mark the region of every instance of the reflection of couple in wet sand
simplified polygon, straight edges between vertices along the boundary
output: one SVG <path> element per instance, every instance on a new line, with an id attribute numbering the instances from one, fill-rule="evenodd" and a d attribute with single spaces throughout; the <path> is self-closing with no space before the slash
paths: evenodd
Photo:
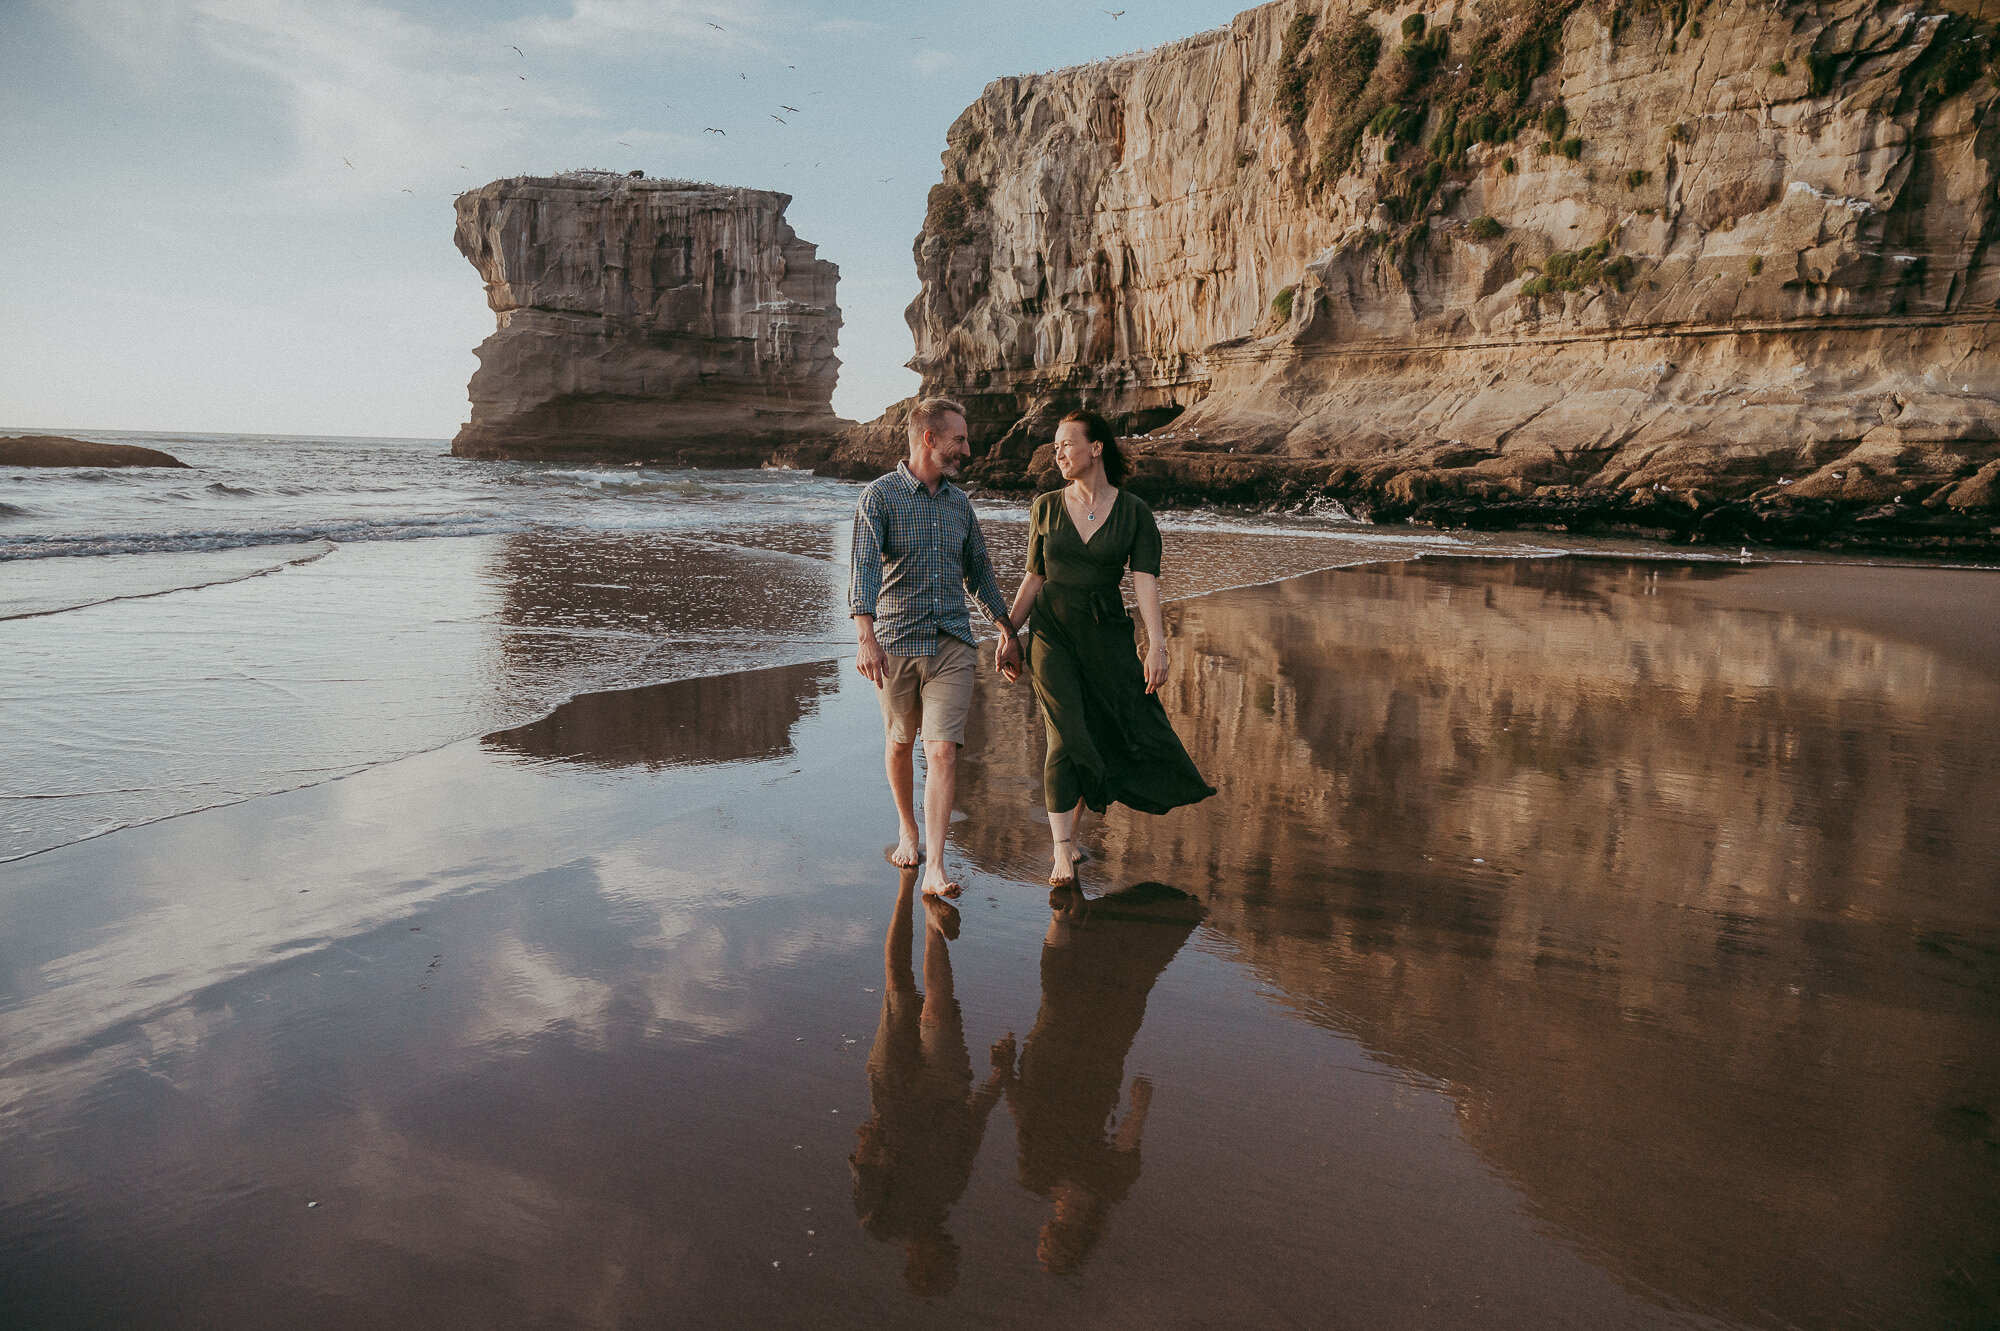
<path id="1" fill-rule="evenodd" d="M 924 863 L 924 894 L 954 896 L 960 889 L 944 868 L 944 847 L 956 793 L 956 760 L 972 698 L 976 659 L 965 593 L 974 597 L 1002 634 L 995 661 L 1009 681 L 1029 672 L 1046 725 L 1045 804 L 1053 838 L 1051 884 L 1075 882 L 1077 815 L 1085 805 L 1101 814 L 1114 801 L 1157 814 L 1214 794 L 1185 753 L 1157 696 L 1168 669 L 1159 593 L 1161 537 L 1148 506 L 1120 486 L 1127 468 L 1112 430 L 1093 412 L 1073 412 L 1060 423 L 1054 443 L 1056 464 L 1067 485 L 1033 504 L 1025 574 L 1011 608 L 1003 602 L 976 515 L 966 495 L 948 479 L 970 454 L 965 413 L 956 402 L 930 397 L 912 409 L 908 424 L 909 458 L 866 489 L 857 507 L 849 598 L 858 638 L 857 670 L 876 684 L 887 731 L 886 765 L 901 827 L 890 858 L 901 867 Z M 1142 663 L 1120 589 L 1128 565 L 1149 645 Z M 924 849 L 914 811 L 913 750 L 922 736 L 926 770 Z"/>
<path id="2" fill-rule="evenodd" d="M 924 897 L 926 924 L 921 995 L 912 965 L 915 868 L 905 869 L 886 941 L 883 1013 L 868 1064 L 872 1109 L 851 1159 L 857 1215 L 871 1235 L 906 1247 L 905 1279 L 913 1294 L 941 1296 L 957 1284 L 959 1248 L 946 1229 L 949 1212 L 968 1185 L 990 1111 L 1004 1093 L 1016 1124 L 1019 1182 L 1055 1205 L 1036 1242 L 1042 1268 L 1060 1274 L 1080 1266 L 1104 1233 L 1110 1211 L 1136 1182 L 1151 1086 L 1143 1077 L 1133 1082 L 1123 1119 L 1117 1119 L 1126 1060 L 1156 980 L 1203 917 L 1195 900 L 1159 884 L 1144 884 L 1087 902 L 1075 887 L 1056 889 L 1041 961 L 1041 1007 L 1017 1062 L 1011 1033 L 992 1046 L 990 1074 L 976 1084 L 953 983 L 947 943 L 958 934 L 958 910 L 935 894 Z"/>

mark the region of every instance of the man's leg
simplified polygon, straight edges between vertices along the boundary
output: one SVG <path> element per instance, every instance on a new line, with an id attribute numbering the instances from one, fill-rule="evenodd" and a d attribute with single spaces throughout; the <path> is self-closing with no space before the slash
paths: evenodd
<path id="1" fill-rule="evenodd" d="M 925 739 L 925 828 L 928 839 L 927 860 L 921 891 L 931 895 L 956 895 L 961 887 L 947 876 L 944 865 L 944 851 L 956 794 L 956 762 L 959 746 L 956 741 Z"/>
<path id="2" fill-rule="evenodd" d="M 889 857 L 892 863 L 902 867 L 914 867 L 920 862 L 919 835 L 914 806 L 913 741 L 898 741 L 891 736 L 885 746 L 885 762 L 888 778 L 899 820 L 899 841 Z"/>
<path id="3" fill-rule="evenodd" d="M 929 895 L 956 896 L 961 887 L 946 875 L 944 857 L 956 795 L 956 761 L 965 733 L 976 676 L 977 656 L 972 646 L 950 636 L 939 636 L 936 655 L 928 660 L 923 691 L 922 737 L 926 762 L 925 793 L 926 832 L 929 838 L 926 867 L 921 890 Z"/>
<path id="4" fill-rule="evenodd" d="M 888 859 L 899 867 L 914 867 L 921 862 L 914 802 L 913 751 L 921 714 L 920 672 L 910 659 L 890 654 L 885 659 L 883 678 L 877 688 L 885 729 L 885 767 L 899 821 L 899 838 Z"/>

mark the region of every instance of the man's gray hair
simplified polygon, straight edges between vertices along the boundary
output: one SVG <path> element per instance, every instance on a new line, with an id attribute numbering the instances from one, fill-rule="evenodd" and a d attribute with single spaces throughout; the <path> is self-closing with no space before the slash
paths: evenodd
<path id="1" fill-rule="evenodd" d="M 909 412 L 907 427 L 912 441 L 919 439 L 925 431 L 941 428 L 945 416 L 956 413 L 962 420 L 968 417 L 963 405 L 954 400 L 939 396 L 921 399 Z"/>

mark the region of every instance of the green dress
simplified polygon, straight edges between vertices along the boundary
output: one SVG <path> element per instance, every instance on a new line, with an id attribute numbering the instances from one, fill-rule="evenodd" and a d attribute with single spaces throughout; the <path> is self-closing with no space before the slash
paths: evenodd
<path id="1" fill-rule="evenodd" d="M 1033 605 L 1027 644 L 1028 666 L 1047 727 L 1046 808 L 1065 813 L 1081 801 L 1101 813 L 1113 800 L 1155 815 L 1215 794 L 1184 750 L 1157 696 L 1146 692 L 1143 666 L 1136 653 L 1134 624 L 1119 591 L 1126 567 L 1157 577 L 1161 566 L 1161 536 L 1148 506 L 1122 489 L 1093 538 L 1086 543 L 1070 518 L 1060 490 L 1044 494 L 1033 501 L 1026 570 L 1046 579 Z"/>

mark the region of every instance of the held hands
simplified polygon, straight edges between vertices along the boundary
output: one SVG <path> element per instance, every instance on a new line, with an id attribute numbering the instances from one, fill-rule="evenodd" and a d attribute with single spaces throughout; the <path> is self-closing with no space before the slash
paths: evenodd
<path id="1" fill-rule="evenodd" d="M 1009 634 L 1000 639 L 995 650 L 996 667 L 1009 683 L 1017 682 L 1021 674 L 1021 652 L 1017 636 Z"/>
<path id="2" fill-rule="evenodd" d="M 1155 643 L 1149 647 L 1144 660 L 1144 674 L 1147 694 L 1155 694 L 1166 681 L 1168 670 L 1167 655 L 1162 645 Z"/>

